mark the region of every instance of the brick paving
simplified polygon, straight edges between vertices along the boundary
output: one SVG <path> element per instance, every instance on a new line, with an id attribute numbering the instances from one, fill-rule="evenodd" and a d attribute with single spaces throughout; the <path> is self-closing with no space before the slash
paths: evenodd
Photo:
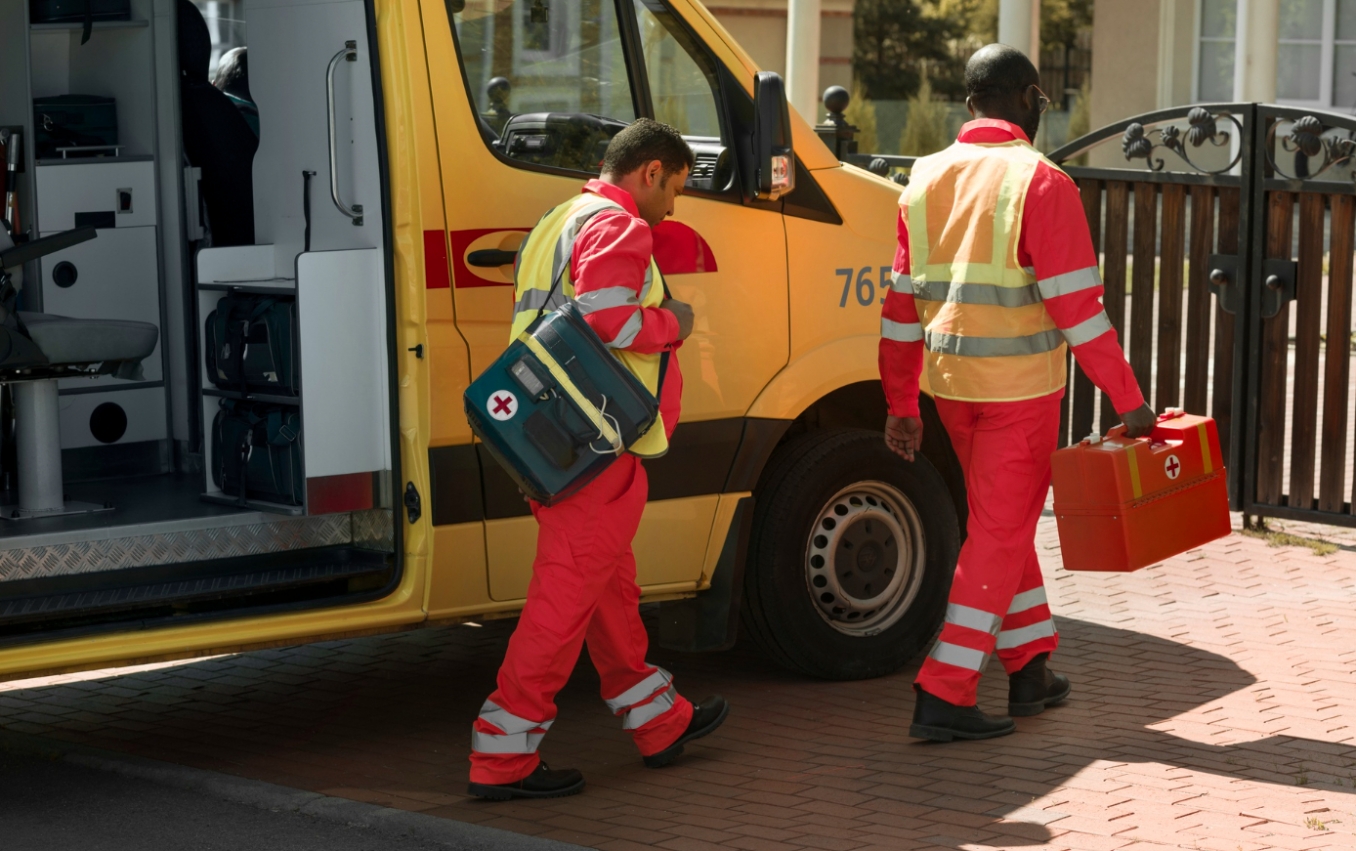
<path id="1" fill-rule="evenodd" d="M 544 802 L 488 804 L 464 796 L 469 724 L 489 689 L 512 622 L 448 627 L 193 661 L 0 684 L 0 726 L 341 796 L 618 851 L 657 847 L 673 851 L 807 849 L 1021 848 L 1249 851 L 1356 847 L 1356 535 L 1290 523 L 1292 533 L 1328 535 L 1342 548 L 1328 556 L 1238 535 L 1133 575 L 1072 574 L 1061 569 L 1053 519 L 1041 523 L 1042 558 L 1063 643 L 1056 667 L 1075 681 L 1071 702 L 1036 719 L 1019 719 L 1019 734 L 990 742 L 932 745 L 908 739 L 913 668 L 871 682 L 815 682 L 783 672 L 747 645 L 719 656 L 652 652 L 691 697 L 722 691 L 735 706 L 727 725 L 667 770 L 647 771 L 597 697 L 597 680 L 585 660 L 560 700 L 561 714 L 542 750 L 553 764 L 583 768 L 590 784 L 583 796 Z M 1000 668 L 993 665 L 981 690 L 981 705 L 1000 710 L 1006 697 Z"/>

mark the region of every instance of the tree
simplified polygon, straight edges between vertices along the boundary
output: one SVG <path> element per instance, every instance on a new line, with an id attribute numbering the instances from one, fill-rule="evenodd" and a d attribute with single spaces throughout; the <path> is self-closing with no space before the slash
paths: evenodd
<path id="1" fill-rule="evenodd" d="M 1079 32 L 1091 28 L 1093 23 L 1093 0 L 1042 0 L 1041 13 L 1041 42 L 1045 45 L 1062 44 L 1068 46 L 1073 45 Z"/>
<path id="2" fill-rule="evenodd" d="M 854 42 L 853 63 L 854 75 L 871 99 L 902 99 L 912 96 L 918 89 L 925 73 L 931 80 L 935 89 L 944 96 L 954 97 L 963 93 L 962 74 L 963 68 L 955 57 L 953 46 L 965 34 L 967 22 L 950 8 L 965 3 L 945 2 L 945 7 L 934 0 L 857 0 L 854 10 Z"/>

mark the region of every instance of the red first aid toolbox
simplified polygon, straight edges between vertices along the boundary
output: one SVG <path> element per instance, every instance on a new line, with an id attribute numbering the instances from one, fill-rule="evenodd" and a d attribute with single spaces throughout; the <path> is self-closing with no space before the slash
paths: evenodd
<path id="1" fill-rule="evenodd" d="M 1150 438 L 1127 439 L 1124 425 L 1113 428 L 1104 439 L 1091 438 L 1055 453 L 1052 458 L 1054 505 L 1065 568 L 1074 571 L 1131 572 L 1231 534 L 1225 471 L 1214 419 L 1171 410 L 1160 417 Z"/>

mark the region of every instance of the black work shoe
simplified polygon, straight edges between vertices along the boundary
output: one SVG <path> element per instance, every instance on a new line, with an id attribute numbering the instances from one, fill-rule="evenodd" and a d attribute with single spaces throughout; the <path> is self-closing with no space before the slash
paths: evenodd
<path id="1" fill-rule="evenodd" d="M 1034 657 L 1020 670 L 1009 676 L 1009 715 L 1019 717 L 1039 715 L 1046 708 L 1063 702 L 1070 694 L 1071 684 L 1067 677 L 1053 673 L 1045 666 L 1050 653 L 1042 653 Z"/>
<path id="2" fill-rule="evenodd" d="M 473 796 L 500 801 L 518 798 L 550 798 L 570 796 L 581 792 L 586 784 L 582 774 L 578 769 L 552 770 L 544 763 L 540 763 L 533 772 L 521 780 L 513 783 L 493 784 L 469 783 L 468 793 Z"/>
<path id="3" fill-rule="evenodd" d="M 695 706 L 691 720 L 684 732 L 671 746 L 657 753 L 643 757 L 644 765 L 649 768 L 658 768 L 666 766 L 672 762 L 683 752 L 685 743 L 705 736 L 715 731 L 727 717 L 729 710 L 729 703 L 721 696 L 717 695 L 708 698 Z"/>
<path id="4" fill-rule="evenodd" d="M 1015 722 L 1009 717 L 992 717 L 979 710 L 977 706 L 959 706 L 948 702 L 923 690 L 915 685 L 917 696 L 912 723 L 909 730 L 910 737 L 948 743 L 954 739 L 972 740 L 993 738 L 1009 734 L 1016 730 Z"/>

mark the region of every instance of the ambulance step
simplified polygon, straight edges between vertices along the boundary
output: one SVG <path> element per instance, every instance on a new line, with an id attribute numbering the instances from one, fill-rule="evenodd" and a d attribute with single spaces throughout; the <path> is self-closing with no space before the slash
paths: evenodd
<path id="1" fill-rule="evenodd" d="M 44 630 L 135 618 L 176 617 L 316 598 L 342 596 L 356 589 L 380 588 L 393 573 L 388 554 L 349 547 L 329 547 L 316 550 L 229 559 L 192 565 L 166 566 L 83 577 L 82 587 L 73 587 L 81 577 L 64 577 L 56 588 L 52 580 L 14 583 L 0 599 L 0 644 L 41 624 Z M 176 566 L 181 578 L 173 577 Z"/>

